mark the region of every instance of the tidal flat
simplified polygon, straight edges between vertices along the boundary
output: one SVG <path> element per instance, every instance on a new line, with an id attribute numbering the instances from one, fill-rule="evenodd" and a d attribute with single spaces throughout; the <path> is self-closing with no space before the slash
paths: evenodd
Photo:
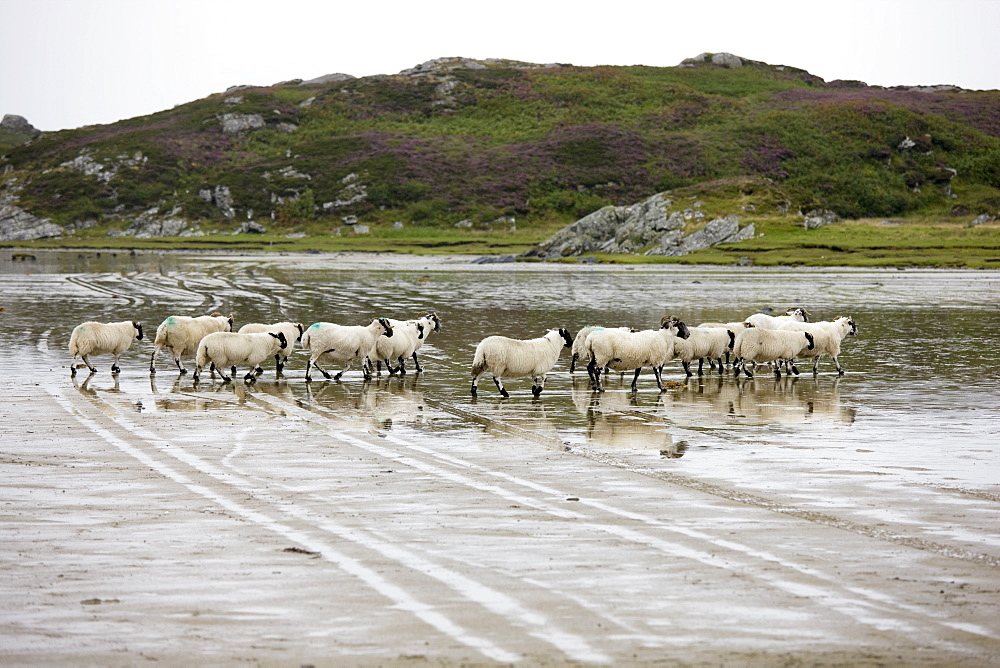
<path id="1" fill-rule="evenodd" d="M 0 582 L 0 661 L 6 664 L 133 665 L 151 660 L 226 665 L 722 665 L 995 665 L 1000 657 L 1000 416 L 996 334 L 1000 329 L 1000 274 L 992 271 L 529 264 L 470 265 L 471 257 L 376 254 L 202 254 L 34 250 L 30 261 L 0 250 L 0 464 L 4 577 Z M 475 400 L 469 392 L 473 348 L 487 334 L 532 339 L 552 327 L 619 326 L 654 328 L 669 313 L 692 325 L 803 305 L 820 321 L 850 314 L 861 330 L 843 341 L 841 377 L 828 359 L 796 376 L 735 378 L 730 371 L 686 378 L 678 362 L 667 366 L 662 394 L 647 369 L 634 392 L 614 373 L 602 394 L 593 393 L 583 370 L 570 375 L 566 350 L 536 400 L 527 379 L 504 379 L 512 397 L 503 401 L 486 375 Z M 278 379 L 271 361 L 254 385 L 179 374 L 168 353 L 148 372 L 155 328 L 167 315 L 233 314 L 236 324 L 282 321 L 365 324 L 373 317 L 413 318 L 434 311 L 444 323 L 419 352 L 422 371 L 365 380 L 357 367 L 336 381 L 304 380 L 307 355 L 297 350 Z M 67 345 L 73 326 L 86 321 L 141 320 L 146 336 L 122 357 L 120 375 L 109 374 L 111 357 L 95 357 L 98 373 L 70 375 Z"/>

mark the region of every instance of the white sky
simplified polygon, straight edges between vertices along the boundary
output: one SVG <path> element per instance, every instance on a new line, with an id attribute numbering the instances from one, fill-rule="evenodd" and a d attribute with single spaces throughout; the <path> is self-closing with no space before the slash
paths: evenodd
<path id="1" fill-rule="evenodd" d="M 394 73 L 436 57 L 505 58 L 541 63 L 673 66 L 699 53 L 726 51 L 754 60 L 803 68 L 826 80 L 855 79 L 883 86 L 952 84 L 971 89 L 1000 89 L 1000 0 L 624 0 L 561 2 L 513 0 L 351 0 L 0 0 L 0 114 L 19 114 L 44 131 L 110 122 L 163 110 L 242 84 L 266 85 L 295 78 L 309 79 L 336 71 L 359 76 Z"/>

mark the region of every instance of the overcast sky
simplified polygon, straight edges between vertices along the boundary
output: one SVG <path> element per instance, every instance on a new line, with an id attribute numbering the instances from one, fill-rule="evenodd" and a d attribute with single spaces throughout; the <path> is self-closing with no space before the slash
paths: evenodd
<path id="1" fill-rule="evenodd" d="M 853 79 L 884 86 L 950 84 L 972 89 L 1000 89 L 1000 58 L 996 45 L 1000 19 L 1000 0 L 623 0 L 552 2 L 545 0 L 381 1 L 305 0 L 0 0 L 0 114 L 19 114 L 41 130 L 57 130 L 120 120 L 156 112 L 243 84 L 263 85 L 339 72 L 355 75 L 392 74 L 436 57 L 505 58 L 541 63 L 670 66 L 703 52 L 728 52 L 757 61 L 800 67 L 826 80 Z"/>

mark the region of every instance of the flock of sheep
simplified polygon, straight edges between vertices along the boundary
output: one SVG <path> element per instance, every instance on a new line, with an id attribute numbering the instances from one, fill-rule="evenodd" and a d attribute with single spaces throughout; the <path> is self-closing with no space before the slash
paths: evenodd
<path id="1" fill-rule="evenodd" d="M 758 312 L 739 322 L 705 323 L 691 328 L 674 316 L 664 316 L 658 329 L 636 331 L 630 328 L 584 327 L 574 337 L 564 328 L 551 329 L 542 337 L 526 340 L 490 335 L 477 345 L 472 366 L 471 396 L 477 396 L 479 377 L 489 371 L 502 397 L 508 397 L 502 378 L 531 377 L 533 396 L 541 395 L 547 373 L 553 369 L 563 347 L 572 348 L 570 372 L 574 372 L 578 362 L 586 364 L 593 391 L 603 392 L 601 375 L 612 371 L 634 371 L 631 387 L 635 392 L 642 367 L 651 367 L 660 391 L 664 391 L 661 372 L 665 363 L 678 358 L 688 376 L 693 375 L 690 364 L 697 359 L 699 376 L 705 361 L 721 375 L 729 358 L 735 375 L 751 377 L 757 364 L 770 364 L 779 378 L 783 367 L 796 375 L 795 358 L 812 359 L 815 375 L 822 355 L 831 355 L 839 374 L 844 375 L 838 358 L 842 340 L 859 332 L 856 324 L 850 316 L 822 322 L 808 322 L 808 311 L 794 307 L 779 317 Z M 195 354 L 195 381 L 206 366 L 229 382 L 239 366 L 248 368 L 244 381 L 252 384 L 263 371 L 261 363 L 274 356 L 278 376 L 297 343 L 310 355 L 305 377 L 309 382 L 313 367 L 336 381 L 358 361 L 367 380 L 385 364 L 390 374 L 406 374 L 405 361 L 412 358 L 417 372 L 421 371 L 417 353 L 430 333 L 441 330 L 441 319 L 433 312 L 411 321 L 376 317 L 367 325 L 350 326 L 319 321 L 308 327 L 290 321 L 272 324 L 250 323 L 233 333 L 233 317 L 219 314 L 195 317 L 170 315 L 157 328 L 149 371 L 154 375 L 157 355 L 165 348 L 171 351 L 180 374 L 188 373 L 181 358 Z M 85 322 L 74 329 L 70 338 L 71 374 L 76 375 L 79 357 L 92 374 L 98 370 L 89 362 L 90 355 L 113 354 L 112 374 L 120 372 L 119 359 L 135 340 L 143 340 L 142 323 L 133 321 L 111 323 Z M 340 365 L 340 371 L 333 376 L 319 363 Z"/>

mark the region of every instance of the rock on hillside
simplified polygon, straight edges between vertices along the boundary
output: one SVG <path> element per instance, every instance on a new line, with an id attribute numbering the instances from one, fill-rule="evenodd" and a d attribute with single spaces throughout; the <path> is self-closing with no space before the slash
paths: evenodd
<path id="1" fill-rule="evenodd" d="M 680 211 L 671 211 L 673 202 L 667 198 L 668 193 L 658 193 L 637 204 L 622 207 L 606 206 L 565 228 L 522 256 L 549 259 L 595 252 L 618 254 L 639 253 L 650 255 L 677 256 L 723 243 L 732 243 L 753 238 L 755 231 L 752 223 L 740 228 L 738 215 L 731 215 L 709 221 L 700 229 L 686 236 L 684 232 L 689 220 L 701 220 L 705 217 L 694 207 Z"/>

